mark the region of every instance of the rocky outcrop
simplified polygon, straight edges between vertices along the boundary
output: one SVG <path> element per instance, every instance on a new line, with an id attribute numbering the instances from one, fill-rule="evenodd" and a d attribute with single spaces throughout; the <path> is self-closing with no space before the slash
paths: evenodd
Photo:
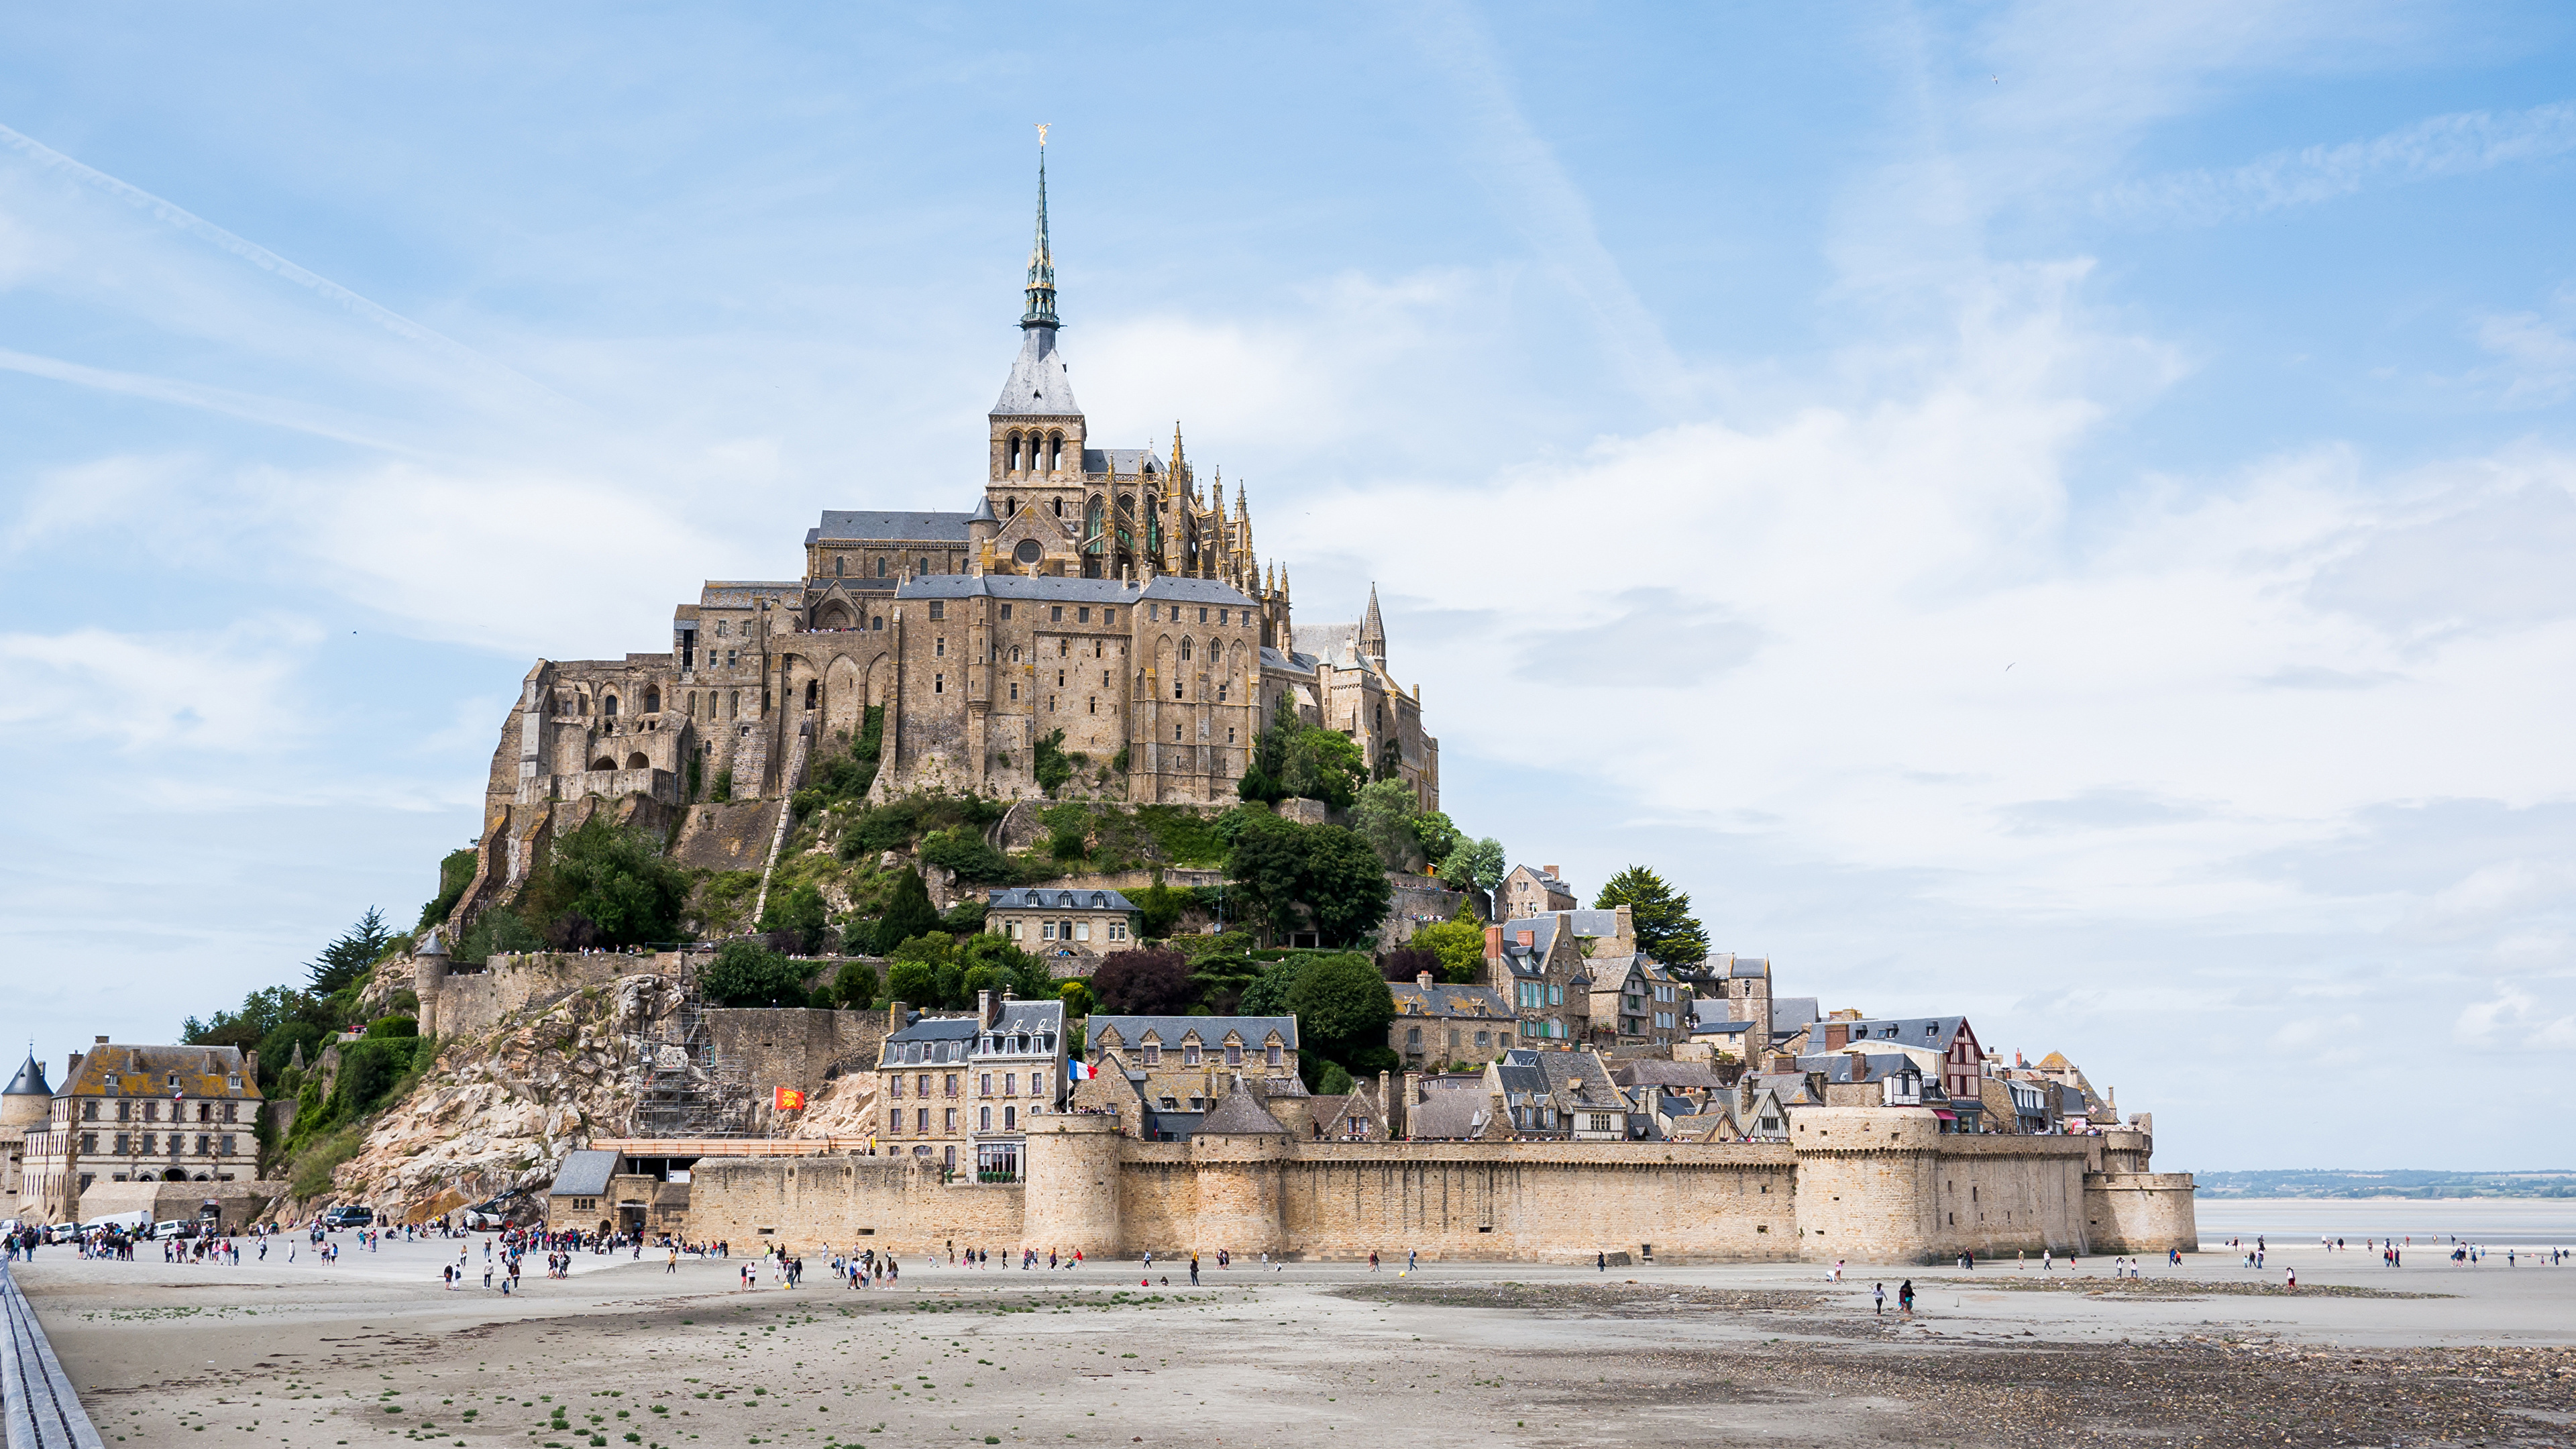
<path id="1" fill-rule="evenodd" d="M 398 1222 L 430 1217 L 511 1189 L 541 1187 L 552 1179 L 565 1154 L 594 1136 L 618 1136 L 628 1131 L 638 1064 L 654 1025 L 680 1008 L 683 996 L 676 983 L 655 975 L 625 976 L 506 1018 L 487 1032 L 441 1042 L 429 1071 L 407 1096 L 372 1125 L 358 1154 L 332 1173 L 333 1199 L 368 1203 Z"/>

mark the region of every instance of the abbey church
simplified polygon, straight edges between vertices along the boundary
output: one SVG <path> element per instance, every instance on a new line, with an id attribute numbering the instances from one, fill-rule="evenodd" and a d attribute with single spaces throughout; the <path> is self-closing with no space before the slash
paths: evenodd
<path id="1" fill-rule="evenodd" d="M 1168 452 L 1095 447 L 1061 353 L 1041 149 L 1035 238 L 1026 278 L 1020 349 L 988 417 L 983 493 L 967 511 L 824 510 L 805 536 L 801 578 L 706 581 L 697 600 L 676 608 L 668 650 L 611 660 L 539 661 L 505 724 L 489 787 L 484 876 L 522 878 L 556 803 L 601 798 L 677 809 L 722 783 L 732 797 L 776 797 L 796 788 L 812 755 L 877 730 L 876 797 L 934 789 L 1033 798 L 1040 743 L 1087 760 L 1075 788 L 1141 802 L 1230 805 L 1256 735 L 1283 696 L 1307 722 L 1348 733 L 1380 775 L 1410 784 L 1425 810 L 1438 807 L 1438 742 L 1423 730 L 1419 694 L 1395 682 L 1374 589 L 1359 623 L 1293 624 L 1288 570 L 1255 554 L 1250 509 L 1239 486 L 1229 506 L 1221 475 L 1202 487 L 1175 426 Z"/>

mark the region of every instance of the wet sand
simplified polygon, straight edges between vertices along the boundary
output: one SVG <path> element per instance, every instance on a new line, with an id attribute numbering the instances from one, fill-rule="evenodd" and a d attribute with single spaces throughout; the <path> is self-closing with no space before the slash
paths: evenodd
<path id="1" fill-rule="evenodd" d="M 2380 1268 L 2374 1256 L 2289 1250 L 2258 1276 L 2213 1253 L 2130 1284 L 2002 1266 L 1962 1272 L 1853 1266 L 1836 1285 L 1814 1266 L 1649 1266 L 1601 1273 L 1533 1265 L 1430 1265 L 1410 1276 L 1353 1265 L 1240 1266 L 1140 1287 L 1137 1267 L 970 1271 L 908 1263 L 899 1291 L 846 1291 L 810 1256 L 805 1288 L 737 1290 L 735 1265 L 578 1257 L 576 1275 L 507 1297 L 479 1288 L 480 1239 L 471 1248 L 479 1286 L 445 1291 L 436 1276 L 452 1245 L 396 1245 L 325 1268 L 306 1258 L 231 1268 L 89 1262 L 50 1248 L 17 1275 L 109 1444 L 640 1446 L 1192 1443 L 1642 1445 L 2576 1444 L 2576 1267 Z M 1913 1320 L 1895 1315 L 1894 1290 L 1910 1274 L 1921 1297 Z M 2293 1297 L 2275 1286 L 2282 1261 L 2296 1261 L 2304 1291 Z M 1885 1315 L 1866 1296 L 1875 1281 L 1890 1291 Z"/>

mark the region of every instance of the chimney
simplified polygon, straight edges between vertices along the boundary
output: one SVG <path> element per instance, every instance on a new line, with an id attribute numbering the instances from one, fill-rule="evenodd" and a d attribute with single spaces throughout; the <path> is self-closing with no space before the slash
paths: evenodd
<path id="1" fill-rule="evenodd" d="M 1856 1048 L 1849 1053 L 1850 1059 L 1851 1080 L 1857 1083 L 1868 1080 L 1869 1070 L 1866 1054 Z"/>
<path id="2" fill-rule="evenodd" d="M 1615 936 L 1622 941 L 1632 940 L 1634 936 L 1633 915 L 1632 907 L 1624 903 L 1615 908 L 1616 925 Z"/>
<path id="3" fill-rule="evenodd" d="M 95 1039 L 96 1044 L 103 1045 L 108 1044 L 110 1038 L 105 1035 L 97 1035 Z"/>
<path id="4" fill-rule="evenodd" d="M 1428 969 L 1417 973 L 1417 984 L 1427 992 L 1435 985 L 1433 975 Z"/>
<path id="5" fill-rule="evenodd" d="M 1535 947 L 1535 930 L 1523 930 L 1517 933 L 1517 944 L 1525 948 Z"/>
<path id="6" fill-rule="evenodd" d="M 258 1077 L 258 1054 L 255 1049 L 245 1049 L 244 1054 L 244 1074 L 247 1081 L 255 1087 Z"/>
<path id="7" fill-rule="evenodd" d="M 906 1003 L 900 1000 L 890 1001 L 888 1012 L 888 1033 L 900 1032 L 909 1024 L 908 1008 Z"/>
<path id="8" fill-rule="evenodd" d="M 1776 1054 L 1771 1057 L 1770 1071 L 1774 1073 L 1794 1073 L 1797 1069 L 1797 1059 L 1794 1055 Z"/>
<path id="9" fill-rule="evenodd" d="M 1559 878 L 1561 874 L 1560 866 L 1554 864 L 1550 864 L 1543 867 L 1544 874 L 1551 878 Z"/>
<path id="10" fill-rule="evenodd" d="M 1488 960 L 1499 958 L 1502 954 L 1502 927 L 1498 925 L 1488 925 L 1485 929 L 1485 954 Z"/>
<path id="11" fill-rule="evenodd" d="M 1829 1022 L 1825 1029 L 1825 1051 L 1840 1051 L 1848 1042 L 1848 1027 L 1840 1022 Z"/>
<path id="12" fill-rule="evenodd" d="M 1416 1071 L 1408 1071 L 1405 1075 L 1405 1088 L 1403 1100 L 1408 1108 L 1424 1101 L 1423 1073 Z"/>
<path id="13" fill-rule="evenodd" d="M 989 1030 L 995 1023 L 994 1001 L 992 990 L 982 989 L 977 992 L 977 1018 L 980 1029 Z"/>

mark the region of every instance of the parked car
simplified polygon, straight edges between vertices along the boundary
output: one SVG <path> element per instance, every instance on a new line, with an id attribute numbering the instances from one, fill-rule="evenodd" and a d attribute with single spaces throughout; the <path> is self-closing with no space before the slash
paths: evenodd
<path id="1" fill-rule="evenodd" d="M 509 1197 L 497 1197 L 464 1209 L 463 1219 L 466 1229 L 480 1231 L 497 1231 L 506 1229 L 512 1225 L 512 1212 L 524 1205 L 524 1199 Z"/>
<path id="2" fill-rule="evenodd" d="M 167 1220 L 151 1225 L 149 1236 L 156 1240 L 184 1238 L 194 1236 L 196 1224 L 186 1220 Z"/>
<path id="3" fill-rule="evenodd" d="M 83 1233 L 80 1224 L 69 1222 L 52 1225 L 46 1232 L 46 1240 L 51 1243 L 60 1244 L 77 1242 Z"/>
<path id="4" fill-rule="evenodd" d="M 370 1208 L 354 1205 L 342 1205 L 330 1209 L 323 1215 L 323 1223 L 326 1228 L 334 1230 L 367 1227 L 373 1224 L 374 1216 Z"/>

